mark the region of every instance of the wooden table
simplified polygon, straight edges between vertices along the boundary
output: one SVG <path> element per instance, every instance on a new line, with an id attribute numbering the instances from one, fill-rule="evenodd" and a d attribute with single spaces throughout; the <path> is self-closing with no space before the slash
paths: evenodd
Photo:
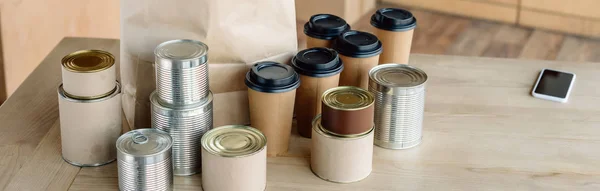
<path id="1" fill-rule="evenodd" d="M 310 140 L 293 135 L 289 153 L 284 156 L 268 159 L 268 190 L 498 190 L 600 190 L 600 77 L 600 63 L 570 63 L 444 56 L 412 55 L 411 64 L 421 68 L 429 74 L 424 127 L 424 142 L 418 147 L 407 150 L 386 150 L 375 146 L 373 172 L 366 180 L 350 184 L 336 184 L 319 179 L 308 169 Z M 118 190 L 116 163 L 94 168 L 78 168 L 65 163 L 60 156 L 60 135 L 56 89 L 60 82 L 60 59 L 68 53 L 81 49 L 105 49 L 118 55 L 119 45 L 118 40 L 73 38 L 65 38 L 56 47 L 8 100 L 0 108 L 0 187 L 7 191 L 22 190 Z M 531 87 L 539 72 L 544 67 L 567 70 L 578 75 L 569 103 L 563 104 L 537 99 L 530 96 Z M 200 175 L 189 177 L 175 177 L 175 190 L 200 190 Z"/>

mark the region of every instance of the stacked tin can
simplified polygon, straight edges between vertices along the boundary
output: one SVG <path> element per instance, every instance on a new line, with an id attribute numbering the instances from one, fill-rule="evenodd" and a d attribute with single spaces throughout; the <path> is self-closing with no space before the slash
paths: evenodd
<path id="1" fill-rule="evenodd" d="M 428 77 L 425 72 L 415 67 L 403 64 L 384 64 L 375 67 L 369 71 L 370 80 L 369 85 L 369 90 L 375 95 L 375 144 L 381 147 L 391 149 L 406 149 L 416 146 L 421 143 L 422 137 L 422 128 L 424 111 L 425 93 L 425 85 Z"/>
<path id="2" fill-rule="evenodd" d="M 164 132 L 156 129 L 139 129 L 128 132 L 122 135 L 116 142 L 118 163 L 119 190 L 124 191 L 152 190 L 157 191 L 168 191 L 173 189 L 172 160 L 171 161 L 172 149 L 172 140 L 170 136 Z"/>
<path id="3" fill-rule="evenodd" d="M 150 98 L 151 104 L 151 121 L 152 127 L 166 132 L 173 138 L 172 156 L 173 160 L 173 174 L 183 176 L 199 173 L 201 169 L 201 137 L 213 126 L 212 95 L 209 89 L 207 56 L 208 48 L 204 43 L 192 40 L 171 40 L 158 45 L 155 50 L 156 91 L 151 94 Z"/>
<path id="4" fill-rule="evenodd" d="M 62 83 L 58 88 L 58 96 L 61 131 L 62 156 L 65 161 L 73 165 L 82 167 L 103 165 L 111 162 L 116 159 L 115 143 L 122 130 L 121 101 L 120 86 L 117 81 L 115 59 L 110 53 L 99 50 L 83 50 L 69 54 L 62 59 Z"/>
<path id="5" fill-rule="evenodd" d="M 332 88 L 324 92 L 322 96 L 322 114 L 317 116 L 313 121 L 311 157 L 311 169 L 316 175 L 324 180 L 341 183 L 347 183 L 359 181 L 369 176 L 372 170 L 373 146 L 373 108 L 374 98 L 371 93 L 361 88 L 349 86 L 343 86 Z"/>

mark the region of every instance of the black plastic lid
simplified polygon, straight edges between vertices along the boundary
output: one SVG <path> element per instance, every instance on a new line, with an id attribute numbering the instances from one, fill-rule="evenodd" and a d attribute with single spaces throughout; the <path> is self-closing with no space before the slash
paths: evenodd
<path id="1" fill-rule="evenodd" d="M 391 8 L 382 8 L 384 9 L 379 9 L 376 13 L 372 15 L 371 20 L 371 25 L 377 28 L 390 31 L 403 31 L 410 30 L 415 28 L 417 24 L 417 20 L 416 19 L 411 12 L 403 9 Z"/>
<path id="2" fill-rule="evenodd" d="M 303 50 L 297 53 L 292 60 L 292 67 L 300 74 L 308 76 L 317 77 L 325 77 L 330 76 L 341 73 L 343 66 L 342 62 L 339 58 L 338 54 L 335 50 L 321 47 L 317 47 Z"/>
<path id="3" fill-rule="evenodd" d="M 340 54 L 346 56 L 360 58 L 366 57 L 370 57 L 378 55 L 382 52 L 382 44 L 376 36 L 370 33 L 358 31 L 351 30 L 343 33 L 335 40 L 333 44 L 333 48 Z"/>
<path id="4" fill-rule="evenodd" d="M 346 22 L 345 20 L 337 16 L 329 14 L 318 14 L 312 16 L 309 20 L 304 26 L 304 33 L 308 36 L 315 38 L 329 40 L 336 38 L 337 36 L 346 31 L 350 30 L 350 26 Z"/>
<path id="5" fill-rule="evenodd" d="M 257 91 L 269 93 L 273 93 L 286 92 L 295 89 L 300 86 L 300 82 L 299 75 L 295 72 L 293 68 L 288 65 L 281 64 L 276 62 L 265 61 L 254 64 L 250 70 L 246 75 L 245 84 L 250 88 Z"/>

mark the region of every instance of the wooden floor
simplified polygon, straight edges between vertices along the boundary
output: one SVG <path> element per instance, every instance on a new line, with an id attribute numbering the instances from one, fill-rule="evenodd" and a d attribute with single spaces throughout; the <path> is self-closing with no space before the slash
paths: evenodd
<path id="1" fill-rule="evenodd" d="M 456 55 L 524 59 L 532 59 L 589 62 L 600 62 L 600 40 L 538 29 L 525 28 L 513 25 L 480 20 L 440 13 L 425 10 L 408 8 L 419 21 L 413 38 L 412 53 Z M 353 30 L 372 31 L 369 23 L 370 15 L 363 18 L 359 22 L 352 25 Z M 298 23 L 298 33 L 300 50 L 305 48 L 305 37 L 303 33 L 303 23 Z M 393 5 L 383 4 L 378 7 L 398 7 Z"/>

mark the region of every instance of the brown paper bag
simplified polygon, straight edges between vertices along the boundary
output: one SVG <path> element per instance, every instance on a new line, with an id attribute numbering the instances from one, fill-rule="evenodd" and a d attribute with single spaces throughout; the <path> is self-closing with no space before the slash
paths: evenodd
<path id="1" fill-rule="evenodd" d="M 179 39 L 192 39 L 201 41 L 209 45 L 209 76 L 210 88 L 214 95 L 214 127 L 229 124 L 249 124 L 247 90 L 244 81 L 245 75 L 251 64 L 259 61 L 268 60 L 284 63 L 288 63 L 297 50 L 296 26 L 294 0 L 181 0 L 159 1 L 135 0 L 121 0 L 121 77 L 123 89 L 123 108 L 129 125 L 134 128 L 150 127 L 150 108 L 149 95 L 155 88 L 155 84 L 153 64 L 154 60 L 154 48 L 160 43 L 168 40 Z"/>

